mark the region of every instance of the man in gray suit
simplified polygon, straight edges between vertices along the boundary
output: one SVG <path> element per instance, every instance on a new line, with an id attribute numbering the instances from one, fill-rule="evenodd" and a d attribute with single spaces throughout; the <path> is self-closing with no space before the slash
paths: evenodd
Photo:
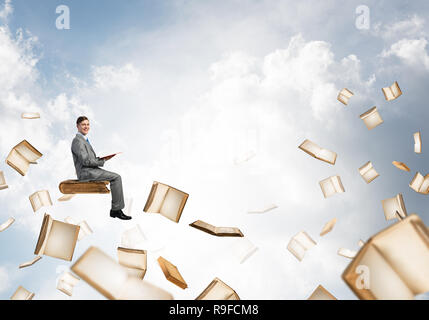
<path id="1" fill-rule="evenodd" d="M 110 156 L 102 158 L 97 157 L 87 137 L 90 127 L 88 117 L 82 116 L 77 119 L 77 126 L 78 132 L 73 140 L 71 148 L 72 153 L 77 176 L 80 181 L 109 181 L 112 197 L 112 205 L 110 213 L 110 216 L 114 218 L 116 217 L 123 220 L 128 220 L 132 218 L 124 214 L 122 210 L 124 207 L 124 200 L 121 176 L 118 174 L 99 168 L 104 165 L 105 161 L 110 159 L 114 156 Z"/>

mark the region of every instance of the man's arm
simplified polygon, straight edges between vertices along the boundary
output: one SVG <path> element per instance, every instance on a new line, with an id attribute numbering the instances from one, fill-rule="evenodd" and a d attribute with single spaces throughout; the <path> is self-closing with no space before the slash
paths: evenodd
<path id="1" fill-rule="evenodd" d="M 84 167 L 101 167 L 105 164 L 105 160 L 99 158 L 95 158 L 92 154 L 89 153 L 83 141 L 80 141 L 80 139 L 74 139 L 72 145 L 72 152 L 77 156 L 79 161 L 83 164 Z"/>

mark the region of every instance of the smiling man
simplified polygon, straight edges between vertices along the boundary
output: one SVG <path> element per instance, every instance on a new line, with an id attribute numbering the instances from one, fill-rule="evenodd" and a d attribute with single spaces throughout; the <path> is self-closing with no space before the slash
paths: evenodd
<path id="1" fill-rule="evenodd" d="M 76 122 L 78 132 L 73 140 L 71 148 L 72 153 L 77 176 L 80 181 L 110 181 L 112 200 L 112 205 L 110 213 L 110 216 L 114 218 L 116 217 L 123 220 L 128 220 L 132 218 L 124 214 L 122 210 L 124 207 L 124 200 L 121 176 L 118 174 L 99 168 L 104 165 L 105 161 L 111 159 L 114 155 L 101 158 L 97 157 L 91 145 L 87 136 L 90 129 L 90 124 L 88 118 L 84 116 L 80 116 Z"/>

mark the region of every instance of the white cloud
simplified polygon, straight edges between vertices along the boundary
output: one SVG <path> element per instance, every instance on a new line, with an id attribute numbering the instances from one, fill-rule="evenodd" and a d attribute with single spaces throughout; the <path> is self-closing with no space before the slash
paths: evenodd
<path id="1" fill-rule="evenodd" d="M 92 74 L 95 85 L 96 88 L 106 90 L 117 89 L 125 91 L 133 91 L 137 89 L 142 86 L 142 75 L 140 71 L 135 67 L 131 64 L 127 64 L 122 67 L 106 66 L 102 66 L 94 67 Z"/>
<path id="2" fill-rule="evenodd" d="M 374 34 L 381 37 L 386 40 L 391 40 L 400 38 L 409 37 L 413 38 L 423 36 L 425 35 L 424 26 L 426 20 L 415 14 L 414 15 L 404 20 L 398 21 L 394 23 L 384 25 L 380 23 L 374 25 Z"/>
<path id="3" fill-rule="evenodd" d="M 13 7 L 11 4 L 12 1 L 10 0 L 5 0 L 3 8 L 0 11 L 0 18 L 3 22 L 7 22 L 7 21 L 9 17 L 13 12 Z"/>
<path id="4" fill-rule="evenodd" d="M 408 65 L 420 67 L 422 66 L 429 70 L 429 57 L 426 49 L 427 41 L 424 37 L 419 39 L 403 39 L 395 43 L 391 46 L 389 50 L 385 50 L 381 53 L 381 57 L 386 58 L 393 56 L 395 56 L 399 58 Z"/>
<path id="5" fill-rule="evenodd" d="M 9 288 L 10 284 L 9 276 L 6 268 L 0 266 L 0 292 L 2 292 Z"/>

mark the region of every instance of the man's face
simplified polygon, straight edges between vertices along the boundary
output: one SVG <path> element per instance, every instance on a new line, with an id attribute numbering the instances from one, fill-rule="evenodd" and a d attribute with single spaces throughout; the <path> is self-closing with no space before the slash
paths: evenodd
<path id="1" fill-rule="evenodd" d="M 77 125 L 78 132 L 79 132 L 84 135 L 87 135 L 90 129 L 90 124 L 88 120 L 85 120 L 81 122 Z"/>

